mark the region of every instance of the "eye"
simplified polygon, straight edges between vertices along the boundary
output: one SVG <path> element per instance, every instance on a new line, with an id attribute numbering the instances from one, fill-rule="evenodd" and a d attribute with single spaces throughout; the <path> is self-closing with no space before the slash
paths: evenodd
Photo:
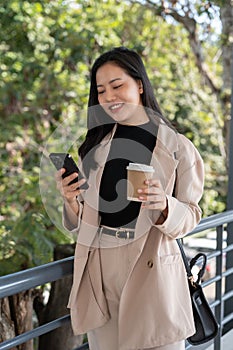
<path id="1" fill-rule="evenodd" d="M 119 84 L 121 85 L 114 86 L 113 88 L 116 89 L 120 88 L 123 84 Z"/>
<path id="2" fill-rule="evenodd" d="M 103 94 L 105 91 L 104 90 L 100 91 L 99 90 L 97 91 L 98 95 Z"/>

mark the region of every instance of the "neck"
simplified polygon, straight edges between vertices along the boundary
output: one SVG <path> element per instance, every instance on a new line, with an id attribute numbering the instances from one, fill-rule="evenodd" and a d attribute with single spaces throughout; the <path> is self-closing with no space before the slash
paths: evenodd
<path id="1" fill-rule="evenodd" d="M 116 123 L 120 125 L 131 126 L 138 126 L 143 125 L 149 122 L 149 118 L 146 120 L 140 121 L 132 123 L 117 122 L 119 123 Z"/>

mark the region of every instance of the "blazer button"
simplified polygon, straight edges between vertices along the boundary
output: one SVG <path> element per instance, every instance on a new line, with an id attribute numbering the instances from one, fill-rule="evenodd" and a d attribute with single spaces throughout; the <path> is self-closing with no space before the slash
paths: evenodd
<path id="1" fill-rule="evenodd" d="M 153 261 L 151 258 L 147 263 L 148 267 L 151 268 L 153 267 Z"/>

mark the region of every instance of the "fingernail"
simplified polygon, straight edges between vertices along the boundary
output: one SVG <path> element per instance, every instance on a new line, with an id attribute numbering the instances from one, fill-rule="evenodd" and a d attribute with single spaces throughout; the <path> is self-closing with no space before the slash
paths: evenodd
<path id="1" fill-rule="evenodd" d="M 142 191 L 142 189 L 138 189 L 138 193 L 141 193 Z"/>

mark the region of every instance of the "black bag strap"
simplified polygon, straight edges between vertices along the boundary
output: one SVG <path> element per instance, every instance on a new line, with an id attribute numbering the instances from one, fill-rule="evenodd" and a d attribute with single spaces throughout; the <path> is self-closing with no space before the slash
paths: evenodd
<path id="1" fill-rule="evenodd" d="M 183 245 L 180 239 L 176 239 L 177 243 L 179 247 L 184 264 L 186 271 L 188 279 L 190 279 L 190 281 L 193 277 L 193 275 L 191 271 L 192 267 L 195 265 L 199 258 L 203 258 L 202 266 L 201 267 L 198 274 L 198 278 L 196 282 L 194 283 L 199 284 L 200 282 L 200 281 L 204 274 L 206 266 L 207 261 L 207 257 L 206 254 L 202 253 L 198 253 L 194 258 L 193 257 L 189 263 L 188 260 L 184 250 Z"/>
<path id="2" fill-rule="evenodd" d="M 183 247 L 182 240 L 180 239 L 176 239 L 178 245 L 180 250 L 181 254 L 185 267 L 188 279 L 192 280 L 193 282 L 193 275 L 191 271 L 192 267 L 196 264 L 197 260 L 201 257 L 203 257 L 203 261 L 202 266 L 198 274 L 198 278 L 196 282 L 194 283 L 199 284 L 201 279 L 203 276 L 204 275 L 207 261 L 207 257 L 204 253 L 200 253 L 195 256 L 195 257 L 191 259 L 190 263 L 189 263 L 184 250 Z M 177 169 L 176 171 L 176 176 L 173 191 L 172 196 L 175 197 L 175 191 L 177 179 Z M 174 153 L 174 157 L 176 160 L 176 153 Z"/>

